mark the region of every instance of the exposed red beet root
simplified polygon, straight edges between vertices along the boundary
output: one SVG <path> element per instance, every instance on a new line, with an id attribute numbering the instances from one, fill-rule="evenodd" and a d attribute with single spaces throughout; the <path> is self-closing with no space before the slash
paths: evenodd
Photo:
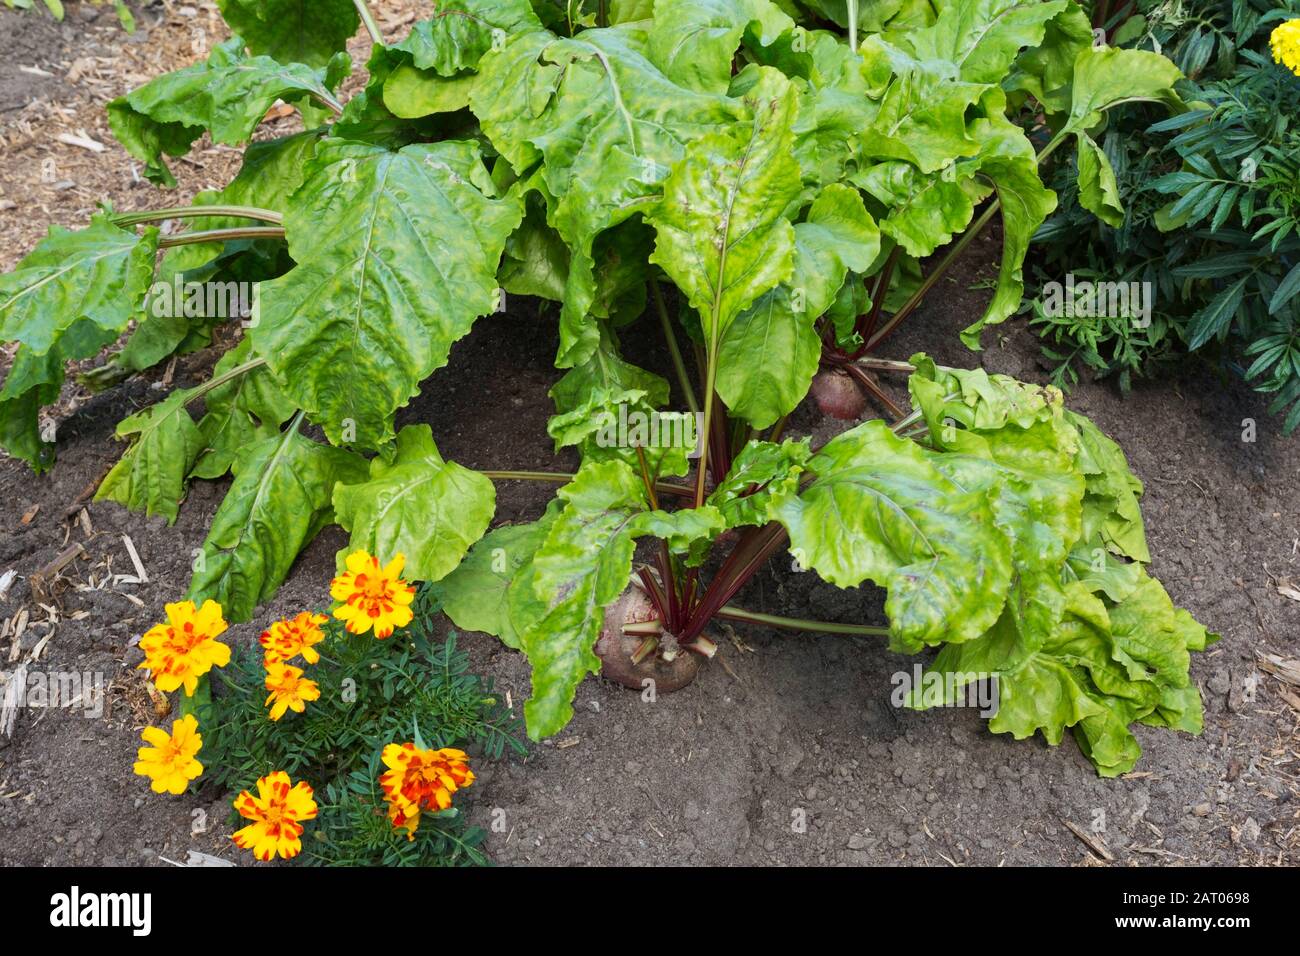
<path id="1" fill-rule="evenodd" d="M 656 620 L 658 615 L 651 601 L 640 588 L 631 585 L 619 599 L 606 610 L 602 631 L 595 648 L 596 655 L 602 660 L 601 676 L 635 690 L 643 690 L 645 678 L 653 679 L 656 693 L 671 693 L 691 683 L 697 675 L 700 664 L 699 656 L 678 647 L 675 639 L 669 635 L 660 635 L 660 648 L 646 657 L 639 663 L 633 663 L 632 657 L 644 641 L 644 635 L 623 635 L 622 626 Z M 667 645 L 677 652 L 672 661 L 665 661 L 660 653 Z"/>
<path id="2" fill-rule="evenodd" d="M 820 410 L 825 414 L 841 420 L 857 420 L 861 418 L 866 408 L 866 398 L 860 386 L 846 373 L 837 369 L 821 370 L 813 379 L 810 391 Z"/>

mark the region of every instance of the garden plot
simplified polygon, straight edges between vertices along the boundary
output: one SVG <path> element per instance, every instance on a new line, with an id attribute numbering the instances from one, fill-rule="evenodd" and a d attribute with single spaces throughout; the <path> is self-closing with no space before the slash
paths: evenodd
<path id="1" fill-rule="evenodd" d="M 1081 384 L 1067 401 L 1124 448 L 1142 494 L 1151 566 L 1175 602 L 1224 638 L 1193 658 L 1185 691 L 1205 703 L 1202 736 L 1138 727 L 1142 763 L 1125 737 L 1088 738 L 1092 764 L 1077 749 L 990 735 L 974 709 L 899 710 L 891 705 L 892 677 L 946 641 L 934 622 L 862 580 L 905 591 L 908 583 L 873 565 L 844 566 L 845 549 L 822 548 L 799 521 L 802 451 L 774 455 L 787 496 L 756 506 L 748 479 L 734 498 L 661 458 L 640 492 L 599 506 L 593 516 L 625 508 L 669 553 L 619 540 L 615 550 L 655 568 L 644 589 L 672 585 L 686 606 L 652 600 L 662 627 L 624 633 L 654 639 L 651 679 L 675 663 L 666 653 L 706 636 L 710 646 L 693 682 L 672 694 L 633 692 L 585 675 L 604 607 L 620 593 L 604 581 L 555 638 L 588 640 L 586 657 L 568 649 L 539 694 L 538 669 L 554 669 L 544 626 L 529 624 L 521 640 L 528 659 L 471 626 L 481 610 L 462 571 L 437 566 L 452 546 L 445 538 L 415 556 L 452 618 L 477 670 L 495 679 L 494 694 L 540 738 L 525 757 L 478 761 L 464 811 L 484 830 L 484 850 L 500 862 L 1182 862 L 1272 862 L 1295 858 L 1293 719 L 1284 667 L 1260 668 L 1258 654 L 1289 655 L 1284 635 L 1296 612 L 1285 587 L 1298 533 L 1286 485 L 1296 454 L 1265 429 L 1243 442 L 1243 418 L 1266 419 L 1250 397 L 1192 370 L 1188 382 L 1156 385 L 1122 401 L 1104 386 Z M 204 590 L 196 556 L 232 550 L 211 537 L 238 490 L 219 470 L 148 502 L 118 476 L 106 484 L 155 518 L 89 498 L 123 448 L 111 433 L 122 418 L 188 388 L 216 395 L 212 380 L 254 361 L 247 336 L 212 329 L 212 345 L 162 362 L 93 397 L 73 378 L 44 414 L 58 421 L 58 465 L 35 480 L 14 460 L 2 463 L 13 514 L 0 555 L 19 573 L 6 600 L 14 662 L 107 677 L 106 715 L 89 721 L 75 707 L 22 710 L 0 755 L 7 858 L 16 862 L 176 860 L 192 849 L 232 858 L 229 793 L 209 784 L 177 797 L 156 797 L 130 769 L 141 727 L 162 715 L 131 640 L 164 617 L 164 605 Z M 484 531 L 546 522 L 555 487 L 522 480 L 521 472 L 579 473 L 565 493 L 577 545 L 592 522 L 582 507 L 650 468 L 641 454 L 607 457 L 550 423 L 559 371 L 556 353 L 610 348 L 560 316 L 508 304 L 446 349 L 445 364 L 393 418 L 398 468 L 421 462 L 484 476 L 494 489 L 493 509 L 474 534 L 455 525 L 466 551 Z M 996 305 L 1008 249 L 994 231 L 967 240 L 967 256 L 936 281 L 941 294 L 910 306 L 910 291 L 889 310 L 916 316 L 889 336 L 889 355 L 916 360 L 911 392 L 897 370 L 873 368 L 869 388 L 882 408 L 919 406 L 908 425 L 928 429 L 929 455 L 979 456 L 946 430 L 995 441 L 1009 419 L 985 422 L 977 393 L 992 381 L 1027 420 L 1056 428 L 1066 460 L 1085 426 L 1064 417 L 1059 395 L 1041 389 L 1034 343 L 1015 325 L 988 334 L 977 358 L 957 338 Z M 360 491 L 343 528 L 308 535 L 267 594 L 219 593 L 232 624 L 224 639 L 246 648 L 276 620 L 320 607 L 339 552 L 408 540 L 367 515 L 374 509 Z M 886 458 L 906 439 L 833 421 L 783 388 L 755 393 L 733 376 L 733 405 L 776 446 L 841 448 L 848 475 L 868 442 Z M 725 552 L 693 565 L 692 549 L 737 529 L 756 554 L 778 550 L 743 529 L 776 525 L 805 548 L 735 580 L 701 623 L 697 598 L 675 573 L 724 574 Z M 385 173 L 412 179 L 463 170 L 443 185 L 479 210 L 485 229 L 526 222 L 500 212 L 507 200 L 464 155 L 442 150 Z M 689 389 L 652 306 L 647 319 L 619 329 L 620 353 L 636 357 L 640 393 Z M 702 318 L 701 369 L 722 375 L 723 334 L 749 306 L 695 295 L 700 278 L 655 251 L 667 275 Z M 398 393 L 336 390 L 311 397 L 324 430 L 302 440 L 348 444 L 347 415 L 329 422 L 331 402 L 354 401 L 353 440 L 385 441 L 383 417 L 364 417 Z M 808 223 L 868 246 L 874 224 L 841 187 Z M 1017 536 L 989 542 L 986 586 L 1007 589 Z M 827 350 L 833 366 L 880 330 L 852 324 Z M 667 209 L 651 226 L 689 246 L 694 226 Z M 373 463 L 344 483 L 380 494 L 391 473 Z M 347 146 L 326 146 L 354 170 L 391 161 Z M 781 119 L 733 120 L 779 148 Z M 1104 552 L 1136 558 L 1134 540 L 1113 524 Z M 697 506 L 655 513 L 660 482 Z M 753 228 L 783 231 L 780 216 L 755 203 Z M 681 170 L 661 182 L 684 198 L 695 188 Z M 930 480 L 952 497 L 941 511 L 960 512 L 950 474 Z M 723 441 L 710 448 L 714 460 L 747 460 Z M 807 621 L 826 621 L 849 633 L 813 635 Z M 986 609 L 953 605 L 972 629 Z M 50 565 L 75 542 L 82 550 L 56 573 Z M 30 578 L 46 569 L 50 590 L 35 595 Z M 979 365 L 997 379 L 945 371 Z M 751 187 L 743 174 L 729 186 L 740 200 Z M 744 108 L 765 108 L 782 97 L 764 94 Z M 842 259 L 830 269 L 844 280 L 855 264 Z M 737 143 L 728 133 L 715 144 L 723 157 Z M 826 462 L 817 480 L 835 480 L 833 454 Z M 268 231 L 229 240 L 276 241 Z M 220 356 L 238 338 L 236 359 Z"/>

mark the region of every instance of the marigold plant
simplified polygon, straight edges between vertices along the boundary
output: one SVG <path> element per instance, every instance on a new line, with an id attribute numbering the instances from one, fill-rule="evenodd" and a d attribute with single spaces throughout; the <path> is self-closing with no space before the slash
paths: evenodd
<path id="1" fill-rule="evenodd" d="M 311 864 L 426 866 L 482 864 L 484 831 L 470 825 L 451 797 L 474 781 L 465 747 L 472 744 L 483 759 L 499 759 L 507 749 L 522 753 L 517 721 L 492 693 L 491 685 L 469 672 L 467 657 L 456 649 L 455 634 L 440 642 L 432 640 L 440 607 L 426 585 L 409 603 L 410 622 L 384 641 L 348 631 L 342 621 L 308 610 L 271 623 L 255 643 L 237 643 L 228 666 L 197 680 L 196 694 L 181 701 L 187 711 L 168 734 L 158 728 L 146 729 L 135 772 L 150 778 L 155 792 L 181 793 L 205 768 L 193 758 L 202 744 L 208 784 L 240 793 L 234 808 L 245 821 L 235 840 L 261 859 L 299 857 Z M 374 743 L 406 738 L 414 727 L 416 743 L 402 746 Z M 288 662 L 300 656 L 313 661 L 310 674 Z M 200 720 L 210 729 L 202 740 L 197 733 Z M 426 748 L 422 732 L 434 743 Z"/>

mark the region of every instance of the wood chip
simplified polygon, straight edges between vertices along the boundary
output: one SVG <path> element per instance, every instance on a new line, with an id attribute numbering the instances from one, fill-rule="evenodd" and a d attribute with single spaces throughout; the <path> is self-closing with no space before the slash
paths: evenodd
<path id="1" fill-rule="evenodd" d="M 26 677 L 27 669 L 26 664 L 20 664 L 10 676 L 7 682 L 3 698 L 0 702 L 0 732 L 11 739 L 18 711 L 23 701 L 26 689 Z"/>
<path id="2" fill-rule="evenodd" d="M 1062 822 L 1071 832 L 1095 853 L 1107 862 L 1114 862 L 1116 858 L 1098 838 L 1088 833 L 1072 822 L 1067 820 Z"/>
<path id="3" fill-rule="evenodd" d="M 11 662 L 17 661 L 20 655 L 21 649 L 20 640 L 26 629 L 29 618 L 29 611 L 25 606 L 18 613 L 14 620 L 13 634 L 8 659 Z"/>
<path id="4" fill-rule="evenodd" d="M 25 512 L 20 520 L 20 523 L 25 526 L 30 525 L 40 510 L 40 504 L 36 504 L 30 508 Z"/>
<path id="5" fill-rule="evenodd" d="M 1300 587 L 1291 577 L 1283 577 L 1278 579 L 1276 585 L 1277 593 L 1291 600 L 1300 602 Z"/>
<path id="6" fill-rule="evenodd" d="M 7 601 L 9 592 L 18 573 L 13 569 L 9 569 L 0 575 L 0 602 Z"/>
<path id="7" fill-rule="evenodd" d="M 1295 686 L 1300 686 L 1300 660 L 1293 659 L 1287 660 L 1275 654 L 1260 652 L 1256 652 L 1260 668 L 1280 680 Z"/>
<path id="8" fill-rule="evenodd" d="M 104 144 L 93 139 L 86 135 L 84 130 L 79 130 L 77 134 L 61 133 L 56 137 L 59 142 L 81 148 L 98 154 L 105 152 L 107 148 Z"/>
<path id="9" fill-rule="evenodd" d="M 394 30 L 414 20 L 418 14 L 418 10 L 408 10 L 401 13 L 395 13 L 392 17 L 384 19 L 384 27 L 388 30 Z"/>
<path id="10" fill-rule="evenodd" d="M 121 537 L 136 572 L 136 581 L 131 583 L 147 584 L 149 580 L 148 576 L 136 550 L 132 540 L 128 535 L 123 534 Z"/>
<path id="11" fill-rule="evenodd" d="M 34 598 L 39 602 L 48 602 L 53 596 L 49 590 L 62 571 L 79 556 L 85 553 L 84 547 L 79 543 L 75 543 L 63 551 L 49 563 L 29 576 L 28 580 Z"/>
<path id="12" fill-rule="evenodd" d="M 83 488 L 64 511 L 64 520 L 74 517 L 93 496 L 104 479 L 112 468 L 114 463 L 110 462 L 103 467 L 98 475 Z"/>
<path id="13" fill-rule="evenodd" d="M 55 634 L 56 628 L 54 624 L 50 624 L 46 633 L 33 648 L 28 657 L 28 662 L 38 662 L 43 652 Z"/>
<path id="14" fill-rule="evenodd" d="M 85 76 L 94 71 L 94 59 L 90 57 L 81 57 L 74 61 L 67 74 L 67 81 L 71 84 L 75 84 Z"/>
<path id="15" fill-rule="evenodd" d="M 195 867 L 234 867 L 238 864 L 212 855 L 189 849 L 185 862 L 179 862 L 173 861 L 160 856 L 159 859 L 174 866 L 190 868 Z"/>

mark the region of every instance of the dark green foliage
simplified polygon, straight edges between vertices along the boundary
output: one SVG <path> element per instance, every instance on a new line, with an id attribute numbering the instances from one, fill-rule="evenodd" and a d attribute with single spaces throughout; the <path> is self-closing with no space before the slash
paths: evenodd
<path id="1" fill-rule="evenodd" d="M 1059 164 L 1050 183 L 1060 194 L 1059 210 L 1034 236 L 1044 256 L 1036 274 L 1040 281 L 1061 280 L 1067 271 L 1082 279 L 1151 282 L 1156 300 L 1150 325 L 1142 328 L 1125 318 L 1067 318 L 1045 314 L 1041 287 L 1030 296 L 1032 322 L 1047 341 L 1043 352 L 1056 363 L 1054 382 L 1071 385 L 1084 365 L 1100 376 L 1115 375 L 1126 390 L 1132 377 L 1150 374 L 1181 350 L 1204 350 L 1272 397 L 1271 412 L 1289 411 L 1283 424 L 1288 433 L 1300 423 L 1300 209 L 1300 131 L 1293 123 L 1300 81 L 1267 53 L 1269 31 L 1282 19 L 1300 15 L 1300 3 L 1290 0 L 1278 7 L 1260 0 L 1216 0 L 1190 4 L 1179 11 L 1144 1 L 1131 21 L 1106 23 L 1114 41 L 1149 49 L 1157 44 L 1189 77 L 1179 90 L 1192 109 L 1167 119 L 1142 104 L 1114 111 L 1101 143 L 1113 166 L 1126 214 L 1118 229 L 1098 222 L 1079 205 L 1073 162 Z"/>

